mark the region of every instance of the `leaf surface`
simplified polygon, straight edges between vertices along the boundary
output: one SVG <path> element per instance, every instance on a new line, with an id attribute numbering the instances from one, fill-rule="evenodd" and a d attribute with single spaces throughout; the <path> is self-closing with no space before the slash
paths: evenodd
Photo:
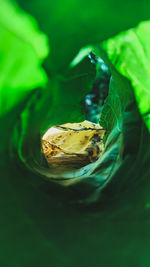
<path id="1" fill-rule="evenodd" d="M 17 104 L 28 96 L 31 91 L 40 86 L 44 86 L 47 80 L 47 76 L 44 70 L 42 69 L 41 64 L 43 60 L 48 54 L 49 49 L 47 45 L 47 37 L 42 33 L 38 30 L 36 21 L 32 17 L 25 13 L 16 5 L 7 0 L 0 0 L 0 44 L 0 116 L 4 114 L 14 107 Z"/>

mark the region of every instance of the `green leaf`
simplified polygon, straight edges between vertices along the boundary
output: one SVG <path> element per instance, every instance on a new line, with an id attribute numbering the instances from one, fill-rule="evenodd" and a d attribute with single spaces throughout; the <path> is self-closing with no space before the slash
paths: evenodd
<path id="1" fill-rule="evenodd" d="M 109 94 L 105 102 L 100 119 L 100 124 L 107 132 L 107 136 L 115 126 L 116 127 L 118 128 L 118 131 L 121 131 L 121 125 L 122 113 L 122 109 L 120 99 L 118 94 L 118 90 L 116 87 L 116 85 L 114 79 L 111 77 L 109 89 Z"/>
<path id="2" fill-rule="evenodd" d="M 134 90 L 135 97 L 141 114 L 150 132 L 150 49 L 149 51 L 150 43 L 150 21 L 140 23 L 136 28 L 122 33 L 115 37 L 104 42 L 103 46 L 107 53 L 110 60 L 117 70 L 120 73 L 128 79 L 131 83 Z"/>
<path id="3" fill-rule="evenodd" d="M 43 1 L 39 0 L 35 2 L 35 0 L 17 0 L 25 10 L 37 18 L 43 30 L 50 38 L 51 49 L 52 53 L 47 61 L 47 70 L 51 71 L 52 68 L 58 72 L 63 70 L 76 55 L 81 48 L 90 44 L 99 43 L 117 34 L 122 31 L 135 26 L 143 19 L 149 19 L 149 0 L 143 0 L 138 2 L 129 0 L 123 1 L 115 0 L 101 0 L 103 1 L 96 0 L 90 1 L 92 0 L 58 0 L 54 3 L 50 0 Z"/>
<path id="4" fill-rule="evenodd" d="M 70 67 L 74 67 L 78 64 L 92 51 L 93 47 L 91 46 L 87 46 L 80 49 L 80 50 L 74 59 L 71 61 L 70 66 Z"/>
<path id="5" fill-rule="evenodd" d="M 15 146 L 15 155 L 16 150 L 22 162 L 33 171 L 40 174 L 46 179 L 60 182 L 56 179 L 62 179 L 62 184 L 69 186 L 80 191 L 81 190 L 82 199 L 78 199 L 80 203 L 90 203 L 98 201 L 103 191 L 112 186 L 114 192 L 118 192 L 114 185 L 114 181 L 118 180 L 118 171 L 123 176 L 126 169 L 130 166 L 129 175 L 126 179 L 128 182 L 133 174 L 133 159 L 141 160 L 143 145 L 142 131 L 145 133 L 141 119 L 137 109 L 133 93 L 133 89 L 127 78 L 123 76 L 110 60 L 109 55 L 100 50 L 98 54 L 105 60 L 112 74 L 112 78 L 110 84 L 108 97 L 105 102 L 101 118 L 101 123 L 106 130 L 107 138 L 105 145 L 105 149 L 102 156 L 95 162 L 73 172 L 63 174 L 58 176 L 55 172 L 47 168 L 43 160 L 41 151 L 40 136 L 48 128 L 53 125 L 68 122 L 78 122 L 85 119 L 85 114 L 82 108 L 82 101 L 90 89 L 90 85 L 93 80 L 93 68 L 88 59 L 80 54 L 79 60 L 77 60 L 77 64 L 73 64 L 73 69 L 69 66 L 67 70 L 64 70 L 64 75 L 54 75 L 48 85 L 45 89 L 39 88 L 33 95 L 23 111 L 21 112 L 18 124 L 15 129 L 12 141 Z"/>
<path id="6" fill-rule="evenodd" d="M 64 76 L 57 76 L 51 79 L 48 84 L 47 88 L 40 88 L 32 95 L 22 111 L 19 116 L 19 119 L 15 128 L 12 141 L 13 145 L 17 151 L 20 158 L 28 167 L 33 168 L 33 162 L 37 161 L 41 165 L 41 152 L 40 139 L 42 134 L 51 126 L 68 122 L 79 122 L 85 120 L 84 98 L 91 88 L 92 82 L 95 76 L 96 69 L 94 65 L 90 63 L 90 61 L 87 56 L 78 64 L 72 68 L 68 67 Z"/>
<path id="7" fill-rule="evenodd" d="M 0 37 L 1 35 L 0 42 L 0 116 L 7 112 L 11 109 L 18 103 L 27 97 L 30 92 L 37 87 L 44 86 L 47 80 L 47 76 L 41 66 L 42 61 L 48 54 L 48 50 L 47 39 L 46 35 L 39 32 L 36 22 L 32 17 L 25 13 L 16 5 L 7 0 L 0 0 Z"/>

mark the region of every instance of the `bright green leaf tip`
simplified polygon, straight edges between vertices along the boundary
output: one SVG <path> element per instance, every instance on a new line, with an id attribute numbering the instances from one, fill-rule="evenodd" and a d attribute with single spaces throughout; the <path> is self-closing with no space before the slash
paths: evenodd
<path id="1" fill-rule="evenodd" d="M 84 47 L 81 49 L 80 50 L 74 59 L 72 61 L 71 60 L 70 67 L 74 67 L 78 64 L 92 51 L 93 47 L 94 46 L 87 46 L 85 47 Z"/>

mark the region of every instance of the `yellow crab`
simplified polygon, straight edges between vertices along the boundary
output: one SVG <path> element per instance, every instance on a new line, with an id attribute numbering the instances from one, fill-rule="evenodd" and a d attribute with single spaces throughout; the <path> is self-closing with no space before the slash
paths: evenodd
<path id="1" fill-rule="evenodd" d="M 105 131 L 101 126 L 85 120 L 80 123 L 68 123 L 51 127 L 46 132 L 42 137 L 42 146 L 43 152 L 48 163 L 50 167 L 55 167 L 63 169 L 73 169 L 81 167 L 90 163 L 96 160 L 102 152 L 104 147 L 103 142 L 103 138 Z"/>

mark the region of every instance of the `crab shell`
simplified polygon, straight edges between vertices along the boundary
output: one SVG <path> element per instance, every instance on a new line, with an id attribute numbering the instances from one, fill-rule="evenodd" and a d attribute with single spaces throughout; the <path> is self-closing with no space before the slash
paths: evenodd
<path id="1" fill-rule="evenodd" d="M 42 137 L 42 146 L 43 152 L 49 166 L 61 169 L 74 169 L 79 168 L 88 164 L 94 161 L 99 157 L 102 152 L 104 147 L 103 142 L 103 138 L 105 131 L 100 125 L 92 123 L 88 121 L 84 121 L 80 123 L 68 123 L 51 127 Z"/>

